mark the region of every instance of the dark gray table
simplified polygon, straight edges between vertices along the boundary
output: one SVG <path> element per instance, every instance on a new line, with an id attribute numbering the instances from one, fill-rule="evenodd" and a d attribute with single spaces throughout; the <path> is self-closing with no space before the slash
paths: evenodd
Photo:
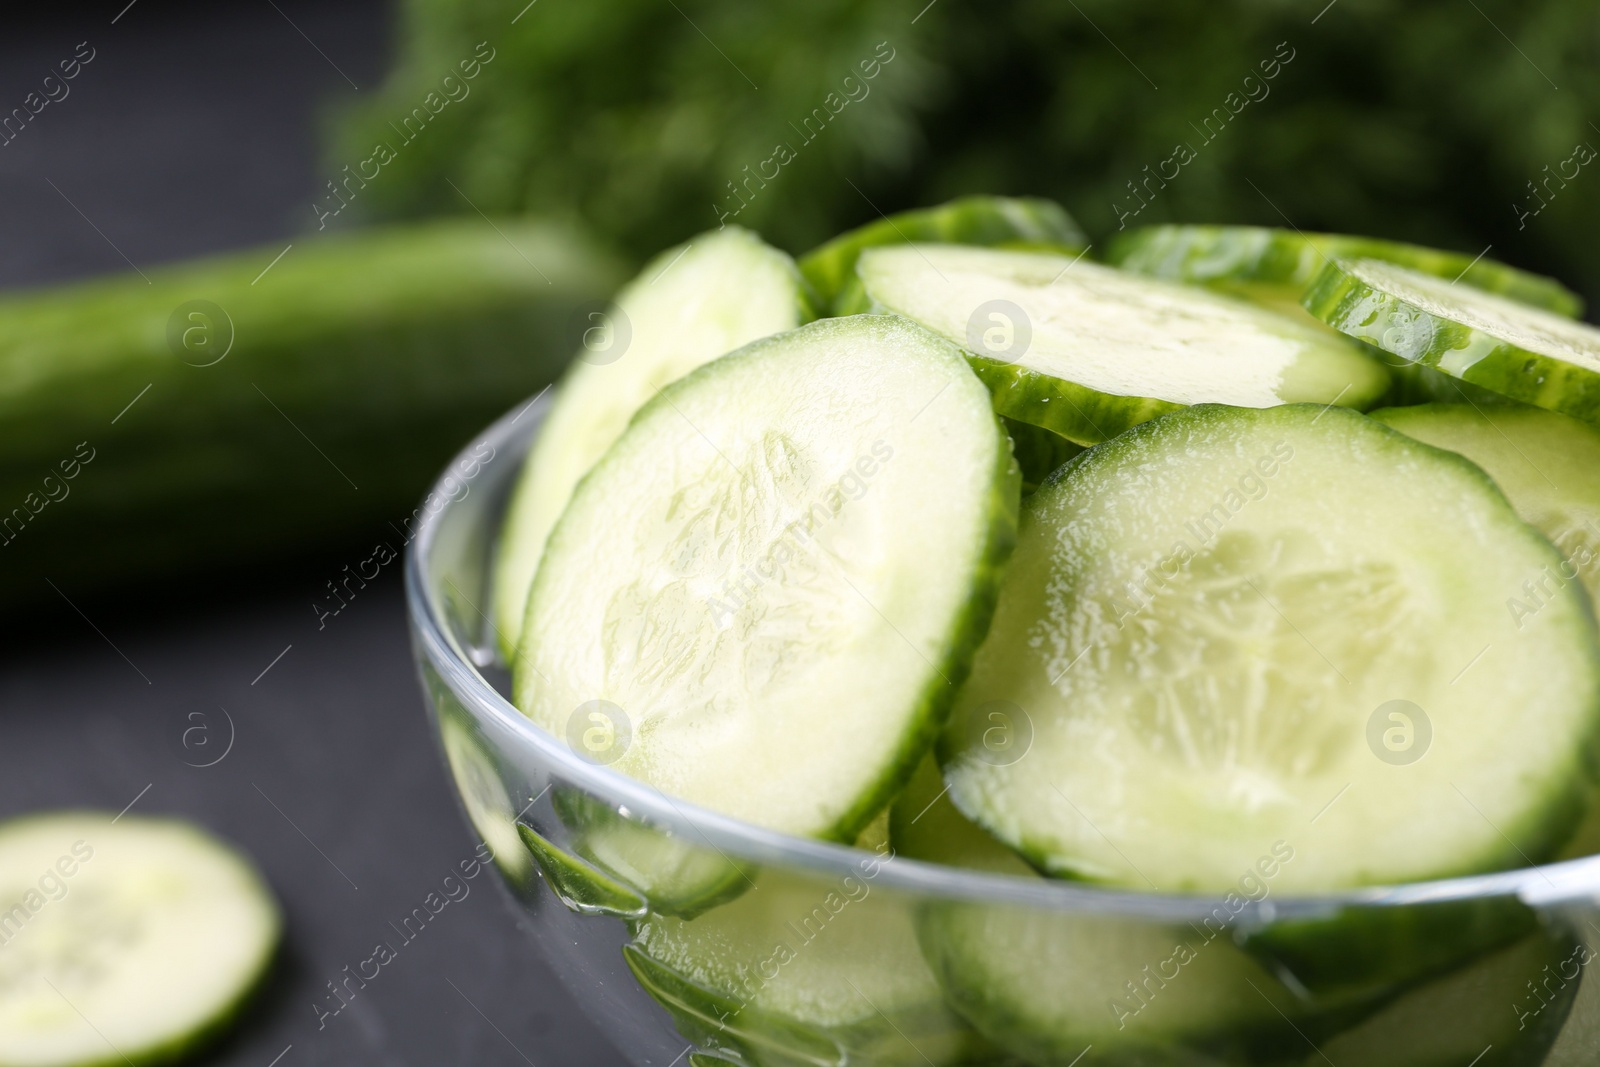
<path id="1" fill-rule="evenodd" d="M 248 849 L 265 870 L 288 915 L 287 951 L 270 988 L 242 1026 L 204 1062 L 260 1067 L 317 1064 L 612 1064 L 621 1062 L 536 957 L 498 885 L 482 876 L 340 1015 L 319 1030 L 314 1004 L 345 965 L 358 963 L 476 843 L 454 805 L 428 732 L 408 650 L 397 567 L 318 631 L 310 599 L 350 556 L 330 546 L 331 555 L 183 582 L 141 593 L 31 614 L 0 656 L 0 816 L 65 805 L 182 814 Z M 84 40 L 95 53 L 64 99 L 50 105 L 0 155 L 0 286 L 18 287 L 291 237 L 313 223 L 316 115 L 330 99 L 372 89 L 382 74 L 389 18 L 382 4 L 268 0 L 215 4 L 115 0 L 53 15 L 10 13 L 0 44 L 0 112 L 8 112 Z"/>

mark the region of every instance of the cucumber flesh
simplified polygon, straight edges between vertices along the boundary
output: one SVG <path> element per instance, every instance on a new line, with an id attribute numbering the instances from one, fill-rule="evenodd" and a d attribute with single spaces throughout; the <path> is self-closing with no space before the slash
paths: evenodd
<path id="1" fill-rule="evenodd" d="M 1317 329 L 1232 298 L 1055 255 L 949 246 L 914 245 L 865 250 L 857 267 L 872 308 L 910 316 L 963 347 L 994 396 L 995 409 L 1007 417 L 1046 428 L 1081 444 L 1097 444 L 1157 415 L 1187 405 L 1211 402 L 1263 408 L 1298 401 L 1364 407 L 1384 392 L 1389 377 L 1378 363 Z"/>
<path id="2" fill-rule="evenodd" d="M 1579 317 L 1583 300 L 1555 280 L 1516 269 L 1489 259 L 1366 237 L 1302 232 L 1258 227 L 1167 225 L 1131 231 L 1113 242 L 1107 262 L 1137 273 L 1205 286 L 1332 330 L 1305 310 L 1300 301 L 1326 262 L 1335 257 L 1377 259 L 1496 294 L 1567 317 Z M 1393 381 L 1385 403 L 1397 405 L 1439 402 L 1506 403 L 1499 394 L 1452 378 L 1433 369 L 1381 353 L 1381 358 Z"/>
<path id="3" fill-rule="evenodd" d="M 1313 917 L 1282 919 L 1248 933 L 1242 941 L 1251 953 L 1293 981 L 1295 987 L 1326 1002 L 1347 1002 L 1373 999 L 1413 985 L 1528 935 L 1539 923 L 1532 909 L 1515 896 L 1485 896 L 1446 900 L 1423 900 L 1404 904 L 1350 905 Z"/>
<path id="4" fill-rule="evenodd" d="M 587 331 L 585 347 L 558 388 L 549 416 L 528 459 L 510 506 L 498 551 L 493 601 L 498 643 L 508 661 L 514 656 L 530 586 L 549 533 L 578 482 L 622 432 L 636 411 L 664 386 L 705 363 L 752 340 L 796 327 L 811 315 L 804 284 L 792 259 L 741 228 L 729 226 L 658 255 L 618 296 L 613 308 Z"/>
<path id="5" fill-rule="evenodd" d="M 1594 952 L 1554 931 L 1541 931 L 1409 993 L 1364 1022 L 1321 1044 L 1321 1055 L 1312 1053 L 1303 1060 L 1304 1067 L 1328 1063 L 1383 1067 L 1540 1067 L 1560 1035 Z"/>
<path id="6" fill-rule="evenodd" d="M 1506 596 L 1560 557 L 1476 466 L 1342 409 L 1297 405 L 1259 411 L 1206 406 L 1172 414 L 1085 454 L 1024 504 L 1019 540 L 992 627 L 939 748 L 953 800 L 967 814 L 1051 874 L 1164 890 L 1225 891 L 1275 847 L 1295 853 L 1274 875 L 1273 892 L 1326 891 L 1503 869 L 1548 858 L 1571 833 L 1582 809 L 1600 716 L 1600 648 L 1586 595 L 1572 583 L 1518 626 L 1505 609 Z M 979 744 L 986 712 L 1000 702 L 1031 721 L 1032 747 L 1017 761 L 988 758 Z"/>
<path id="7" fill-rule="evenodd" d="M 1583 302 L 1578 295 L 1551 278 L 1523 271 L 1488 258 L 1366 237 L 1246 226 L 1164 225 L 1131 230 L 1112 241 L 1107 262 L 1133 272 L 1253 295 L 1275 294 L 1280 300 L 1297 303 L 1330 258 L 1370 258 L 1450 280 L 1574 319 L 1582 314 Z"/>
<path id="8" fill-rule="evenodd" d="M 168 820 L 79 812 L 26 817 L 0 827 L 0 898 L 10 909 L 0 919 L 0 1062 L 8 1067 L 67 1067 L 174 1059 L 191 1052 L 231 1021 L 269 968 L 281 933 L 280 911 L 257 872 L 241 856 L 193 826 Z"/>
<path id="9" fill-rule="evenodd" d="M 1079 225 L 1060 205 L 1046 199 L 968 196 L 931 208 L 913 210 L 887 216 L 834 238 L 800 258 L 800 269 L 820 297 L 824 307 L 838 307 L 856 280 L 855 266 L 862 251 L 866 248 L 917 242 L 1016 248 L 1047 249 L 1074 255 L 1087 249 L 1090 243 Z"/>
<path id="10" fill-rule="evenodd" d="M 648 911 L 648 902 L 636 892 L 568 853 L 525 824 L 517 824 L 517 833 L 538 866 L 545 882 L 565 907 L 578 914 L 596 914 L 627 918 L 642 918 Z"/>
<path id="11" fill-rule="evenodd" d="M 1309 1047 L 1294 1027 L 1315 1030 L 1305 1007 L 1270 971 L 1234 946 L 1226 931 L 1182 925 L 1173 928 L 1145 918 L 1082 914 L 963 902 L 929 901 L 917 926 L 924 953 L 945 987 L 950 1004 L 990 1041 L 1033 1064 L 1069 1067 L 1093 1047 L 1085 1061 L 1113 1064 L 1212 1065 L 1283 1061 Z M 1037 879 L 1037 873 L 963 816 L 950 801 L 930 760 L 919 771 L 892 811 L 891 828 L 897 851 L 912 858 Z"/>
<path id="12" fill-rule="evenodd" d="M 494 861 L 507 880 L 514 884 L 524 883 L 531 873 L 527 855 L 520 842 L 514 809 L 493 757 L 465 716 L 450 712 L 442 712 L 439 721 L 441 741 L 449 771 L 469 822 L 491 849 Z"/>
<path id="13" fill-rule="evenodd" d="M 1313 315 L 1340 331 L 1421 366 L 1428 367 L 1519 401 L 1559 412 L 1588 423 L 1600 425 L 1600 329 L 1506 299 L 1373 259 L 1330 260 L 1305 296 L 1304 305 Z"/>
<path id="14" fill-rule="evenodd" d="M 645 823 L 578 790 L 561 787 L 552 790 L 552 806 L 573 835 L 575 848 L 581 857 L 598 868 L 590 886 L 581 885 L 592 868 L 576 859 L 552 877 L 552 869 L 544 864 L 542 853 L 534 849 L 551 885 L 565 900 L 602 902 L 608 906 L 627 907 L 627 897 L 639 897 L 660 914 L 689 918 L 735 897 L 752 885 L 753 868 L 735 861 L 705 842 L 686 839 Z"/>
<path id="15" fill-rule="evenodd" d="M 1507 602 L 1508 611 L 1519 619 L 1539 609 L 1550 589 L 1578 579 L 1586 586 L 1592 600 L 1600 600 L 1600 431 L 1565 416 L 1538 408 L 1511 406 L 1485 408 L 1466 404 L 1438 404 L 1377 410 L 1372 417 L 1397 430 L 1433 446 L 1461 454 L 1484 469 L 1492 477 L 1524 519 L 1544 531 L 1564 559 L 1558 570 L 1532 577 Z"/>
<path id="16" fill-rule="evenodd" d="M 931 742 L 991 614 L 999 572 L 1014 535 L 1019 475 L 986 393 L 956 349 L 909 321 L 877 316 L 826 320 L 752 344 L 675 382 L 645 408 L 577 490 L 552 535 L 529 598 L 527 628 L 514 673 L 515 702 L 530 718 L 559 737 L 568 737 L 573 718 L 599 699 L 633 722 L 615 735 L 632 739 L 608 755 L 609 766 L 681 799 L 781 831 L 848 842 L 886 805 Z"/>
<path id="17" fill-rule="evenodd" d="M 860 871 L 831 882 L 768 870 L 741 898 L 690 921 L 652 916 L 637 924 L 632 948 L 657 966 L 644 965 L 655 987 L 668 992 L 669 1006 L 698 1019 L 719 1018 L 720 1037 L 755 1063 L 774 1063 L 773 1048 L 785 1048 L 797 1060 L 816 1048 L 837 1048 L 849 1063 L 921 1065 L 967 1062 L 980 1039 L 944 1006 L 941 989 L 919 952 L 909 901 L 877 889 L 871 880 L 884 861 L 880 855 L 862 859 Z M 798 1032 L 806 1036 L 799 1046 L 789 1038 Z"/>

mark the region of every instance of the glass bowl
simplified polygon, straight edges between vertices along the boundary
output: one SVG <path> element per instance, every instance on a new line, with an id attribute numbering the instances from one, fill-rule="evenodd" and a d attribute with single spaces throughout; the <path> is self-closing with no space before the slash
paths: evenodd
<path id="1" fill-rule="evenodd" d="M 1271 877 L 1285 857 L 1268 855 L 1227 894 L 1195 895 L 1127 891 L 917 861 L 877 840 L 855 848 L 783 835 L 678 801 L 612 770 L 585 743 L 584 723 L 612 730 L 602 708 L 579 717 L 572 739 L 553 737 L 515 710 L 489 618 L 488 585 L 499 524 L 524 455 L 549 406 L 539 397 L 502 418 L 459 455 L 408 523 L 407 600 L 414 650 L 441 747 L 467 817 L 488 845 L 540 951 L 592 1020 L 632 1064 L 657 1067 L 1017 1064 L 1321 1064 L 1330 1067 L 1480 1067 L 1600 1063 L 1600 983 L 1588 966 L 1600 951 L 1600 856 L 1469 878 L 1307 897 L 1275 894 Z"/>

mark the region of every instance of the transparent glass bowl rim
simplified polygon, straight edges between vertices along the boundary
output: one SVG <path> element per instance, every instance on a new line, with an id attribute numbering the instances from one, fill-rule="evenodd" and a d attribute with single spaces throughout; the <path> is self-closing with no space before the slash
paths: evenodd
<path id="1" fill-rule="evenodd" d="M 542 762 L 552 775 L 619 806 L 626 814 L 758 864 L 809 869 L 824 875 L 859 875 L 871 855 L 845 845 L 788 835 L 666 796 L 648 785 L 575 755 L 567 745 L 525 717 L 482 675 L 452 633 L 427 574 L 438 531 L 467 497 L 451 501 L 455 463 L 469 463 L 484 443 L 514 461 L 511 479 L 519 475 L 524 455 L 549 412 L 548 389 L 508 412 L 460 452 L 430 492 L 446 502 L 423 518 L 408 549 L 405 570 L 406 602 L 418 655 L 425 658 L 473 718 L 494 724 Z M 1230 890 L 1186 893 L 1107 887 L 1047 878 L 1028 878 L 957 868 L 896 856 L 873 875 L 877 885 L 919 895 L 1082 912 L 1112 913 L 1183 922 L 1211 915 Z M 1600 898 L 1599 855 L 1494 873 L 1311 895 L 1272 896 L 1246 904 L 1233 920 L 1269 922 L 1276 918 L 1325 915 L 1350 906 L 1395 906 L 1496 896 L 1516 896 L 1536 908 Z M 498 531 L 492 531 L 486 543 L 494 545 Z"/>

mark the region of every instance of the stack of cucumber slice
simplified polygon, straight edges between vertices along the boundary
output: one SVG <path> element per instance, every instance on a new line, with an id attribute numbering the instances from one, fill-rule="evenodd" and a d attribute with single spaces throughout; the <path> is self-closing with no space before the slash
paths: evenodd
<path id="1" fill-rule="evenodd" d="M 1126 236 L 1106 263 L 1090 262 L 1077 227 L 1054 205 L 980 198 L 880 221 L 793 262 L 745 232 L 708 233 L 652 265 L 617 302 L 633 341 L 614 364 L 581 364 L 560 388 L 502 537 L 495 603 L 519 708 L 581 755 L 684 801 L 788 834 L 852 844 L 891 808 L 887 850 L 947 864 L 1137 890 L 1223 895 L 1244 884 L 1308 895 L 1495 871 L 1547 860 L 1570 848 L 1591 800 L 1600 741 L 1600 643 L 1591 596 L 1600 568 L 1600 331 L 1574 321 L 1580 302 L 1558 283 L 1487 260 L 1374 240 L 1232 227 L 1165 227 Z M 1373 910 L 1217 940 L 1152 924 L 966 903 L 922 907 L 915 928 L 864 906 L 813 961 L 748 995 L 739 946 L 770 944 L 801 891 L 783 877 L 649 825 L 574 788 L 559 802 L 560 832 L 520 827 L 546 879 L 570 907 L 627 918 L 629 967 L 694 1040 L 750 1063 L 935 1062 L 888 1039 L 913 1027 L 945 1062 L 1070 1063 L 1088 1045 L 1123 1063 L 1296 1062 L 1309 1036 L 1338 1043 L 1357 1062 L 1454 1062 L 1394 1036 L 1489 997 L 1572 947 L 1518 906 L 1437 913 L 1472 930 L 1456 946 L 1417 952 Z M 1109 986 L 1191 939 L 1195 974 L 1131 1028 L 1106 1002 Z M 1508 1048 L 1484 1063 L 1535 1062 L 1497 1017 L 1459 1036 Z M 818 967 L 857 985 L 860 1001 L 832 996 Z M 1446 382 L 1458 402 L 1398 407 Z M 1564 1007 L 1541 1018 L 1546 1047 Z"/>

